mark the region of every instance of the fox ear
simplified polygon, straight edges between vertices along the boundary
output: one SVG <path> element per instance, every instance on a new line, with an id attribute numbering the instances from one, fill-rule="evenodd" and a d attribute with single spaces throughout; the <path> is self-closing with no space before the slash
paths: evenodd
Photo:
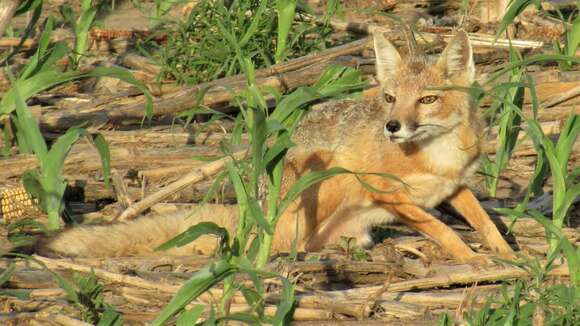
<path id="1" fill-rule="evenodd" d="M 438 68 L 443 71 L 448 78 L 454 76 L 461 76 L 465 78 L 467 83 L 470 84 L 474 81 L 475 75 L 475 71 L 472 48 L 467 33 L 461 29 L 450 41 L 438 60 L 437 65 Z"/>
<path id="2" fill-rule="evenodd" d="M 379 30 L 373 32 L 374 47 L 376 59 L 376 70 L 379 83 L 387 79 L 393 75 L 395 70 L 400 66 L 401 61 L 401 57 L 399 53 L 396 49 L 384 36 L 383 32 Z"/>

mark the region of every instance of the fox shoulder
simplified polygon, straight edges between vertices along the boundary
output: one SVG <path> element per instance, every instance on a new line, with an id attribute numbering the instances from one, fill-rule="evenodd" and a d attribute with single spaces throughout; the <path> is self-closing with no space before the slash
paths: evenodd
<path id="1" fill-rule="evenodd" d="M 292 136 L 292 140 L 297 146 L 299 150 L 323 150 L 334 151 L 342 145 L 354 132 L 364 130 L 369 131 L 369 127 L 377 123 L 370 123 L 378 120 L 383 113 L 375 99 L 354 100 L 349 99 L 324 102 L 315 106 L 310 110 L 299 124 Z"/>

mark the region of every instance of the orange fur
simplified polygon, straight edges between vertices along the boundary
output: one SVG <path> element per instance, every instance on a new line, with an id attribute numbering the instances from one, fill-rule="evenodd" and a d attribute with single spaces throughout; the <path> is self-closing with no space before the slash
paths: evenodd
<path id="1" fill-rule="evenodd" d="M 342 236 L 356 237 L 359 244 L 366 245 L 372 243 L 368 234 L 372 226 L 398 219 L 412 228 L 432 238 L 459 261 L 468 261 L 480 258 L 447 226 L 425 211 L 447 200 L 460 212 L 475 229 L 481 232 L 487 243 L 498 255 L 511 256 L 511 249 L 473 195 L 465 186 L 466 179 L 476 171 L 479 154 L 479 122 L 473 102 L 467 93 L 456 89 L 441 89 L 451 85 L 467 87 L 474 81 L 474 71 L 471 46 L 465 32 L 459 32 L 436 62 L 423 57 L 402 59 L 394 47 L 379 33 L 374 35 L 377 60 L 377 75 L 383 92 L 376 98 L 360 101 L 347 100 L 327 102 L 313 109 L 303 120 L 292 137 L 296 145 L 288 153 L 284 177 L 285 190 L 300 176 L 309 172 L 339 166 L 355 172 L 390 174 L 401 179 L 404 183 L 377 175 L 362 174 L 361 180 L 383 192 L 370 192 L 352 175 L 338 175 L 310 187 L 289 207 L 279 220 L 273 240 L 273 250 L 278 251 L 289 251 L 294 243 L 298 250 L 318 250 L 326 244 L 336 242 Z M 149 225 L 148 229 L 139 228 L 139 220 L 121 228 L 133 230 L 122 234 L 113 241 L 130 242 L 129 238 L 145 233 L 151 238 L 168 240 L 178 229 L 182 230 L 202 220 L 215 220 L 233 230 L 236 219 L 234 213 L 207 210 L 198 214 L 179 227 L 170 230 L 167 224 L 176 222 L 160 219 L 155 226 Z M 82 232 L 72 229 L 45 244 L 49 251 L 70 255 L 94 255 L 95 253 L 74 251 L 80 241 L 89 249 L 91 241 L 109 241 L 104 230 L 92 228 Z M 397 130 L 388 130 L 384 124 L 395 120 L 401 127 Z M 204 246 L 201 251 L 211 250 L 211 246 Z M 127 252 L 116 248 L 115 254 Z"/>

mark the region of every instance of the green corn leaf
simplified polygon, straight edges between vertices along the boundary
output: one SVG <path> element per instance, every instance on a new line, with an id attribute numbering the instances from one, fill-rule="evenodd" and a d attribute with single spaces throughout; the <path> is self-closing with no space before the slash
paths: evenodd
<path id="1" fill-rule="evenodd" d="M 282 214 L 292 201 L 294 201 L 304 190 L 317 183 L 337 175 L 344 174 L 350 174 L 354 175 L 364 188 L 372 192 L 388 193 L 389 191 L 377 189 L 359 177 L 362 176 L 376 176 L 390 179 L 399 183 L 403 186 L 407 186 L 404 181 L 394 175 L 383 173 L 359 173 L 350 171 L 340 167 L 334 167 L 323 171 L 313 171 L 301 176 L 291 187 L 281 201 L 279 206 L 279 210 L 276 219 Z"/>
<path id="2" fill-rule="evenodd" d="M 264 157 L 264 161 L 266 165 L 269 165 L 274 159 L 278 160 L 282 154 L 283 154 L 290 148 L 296 144 L 292 143 L 288 137 L 283 137 L 285 138 L 278 138 L 274 145 L 268 149 Z"/>
<path id="3" fill-rule="evenodd" d="M 28 11 L 33 10 L 33 14 L 29 19 L 26 27 L 23 32 L 19 42 L 6 57 L 2 59 L 2 65 L 6 65 L 6 63 L 10 62 L 13 57 L 20 52 L 25 41 L 30 38 L 30 37 L 37 27 L 37 24 L 43 12 L 42 9 L 43 0 L 28 0 L 30 1 L 23 2 L 19 8 L 15 11 L 14 17 Z"/>
<path id="4" fill-rule="evenodd" d="M 580 15 L 577 15 L 570 29 L 566 34 L 566 54 L 571 57 L 575 57 L 577 48 L 580 44 Z"/>
<path id="5" fill-rule="evenodd" d="M 267 134 L 269 135 L 273 135 L 279 132 L 286 130 L 286 129 L 279 121 L 271 119 L 268 119 L 267 122 Z"/>
<path id="6" fill-rule="evenodd" d="M 242 285 L 239 290 L 240 290 L 246 301 L 250 306 L 255 307 L 263 302 L 263 300 L 262 295 L 255 290 L 246 286 Z"/>
<path id="7" fill-rule="evenodd" d="M 77 28 L 76 25 L 76 21 L 75 14 L 71 6 L 67 4 L 62 4 L 64 5 L 59 6 L 59 11 L 61 15 L 66 22 L 71 28 L 74 32 Z"/>
<path id="8" fill-rule="evenodd" d="M 170 318 L 180 311 L 193 300 L 206 291 L 237 271 L 236 267 L 223 260 L 217 262 L 198 271 L 183 285 L 165 308 L 163 309 L 152 323 L 151 326 L 162 326 Z"/>
<path id="9" fill-rule="evenodd" d="M 336 97 L 341 94 L 357 90 L 361 90 L 367 84 L 361 78 L 361 72 L 351 68 L 335 65 L 331 65 L 313 86 L 315 88 L 325 97 Z"/>
<path id="10" fill-rule="evenodd" d="M 212 222 L 201 222 L 189 228 L 184 232 L 180 234 L 172 239 L 164 243 L 155 249 L 157 251 L 161 251 L 171 249 L 171 248 L 184 246 L 190 243 L 200 237 L 200 236 L 208 234 L 217 236 L 220 240 L 221 245 L 226 245 L 229 241 L 229 233 L 225 228 L 221 227 L 216 224 Z"/>
<path id="11" fill-rule="evenodd" d="M 57 273 L 49 271 L 50 272 L 57 283 L 65 292 L 69 301 L 79 304 L 83 304 L 81 302 L 78 294 L 74 287 L 68 282 L 60 275 Z"/>
<path id="12" fill-rule="evenodd" d="M 196 325 L 197 321 L 201 316 L 201 313 L 202 315 L 204 309 L 204 305 L 199 304 L 189 309 L 184 310 L 180 315 L 176 323 L 176 326 L 189 326 Z"/>
<path id="13" fill-rule="evenodd" d="M 77 23 L 74 29 L 75 31 L 75 54 L 74 52 L 75 61 L 78 63 L 79 58 L 85 53 L 88 48 L 89 44 L 89 30 L 93 23 L 95 17 L 97 13 L 97 8 L 91 6 L 91 0 L 83 0 L 81 9 L 81 13 L 77 21 Z"/>
<path id="14" fill-rule="evenodd" d="M 245 257 L 240 257 L 239 263 L 239 267 L 240 271 L 247 274 L 251 280 L 256 290 L 256 293 L 261 294 L 265 291 L 263 282 L 261 277 L 265 277 L 272 276 L 271 274 L 261 272 L 261 271 L 256 269 L 250 260 Z"/>
<path id="15" fill-rule="evenodd" d="M 209 202 L 213 196 L 217 195 L 219 190 L 223 184 L 227 173 L 226 171 L 223 171 L 217 175 L 214 179 L 212 183 L 201 201 L 200 204 L 204 204 Z"/>
<path id="16" fill-rule="evenodd" d="M 498 27 L 495 39 L 499 37 L 515 19 L 518 15 L 522 13 L 527 7 L 533 4 L 539 9 L 541 8 L 541 0 L 512 0 L 507 10 Z"/>
<path id="17" fill-rule="evenodd" d="M 72 80 L 90 77 L 113 77 L 132 84 L 144 93 L 146 100 L 146 109 L 145 116 L 149 118 L 152 117 L 153 105 L 153 100 L 151 95 L 145 86 L 138 82 L 128 70 L 117 67 L 98 67 L 89 72 L 85 73 L 76 71 L 62 72 L 55 70 L 49 70 L 40 72 L 24 81 L 19 80 L 14 83 L 12 88 L 6 92 L 0 101 L 0 116 L 8 114 L 14 110 L 14 87 L 18 86 L 22 100 L 26 100 L 42 91 L 52 87 Z"/>
<path id="18" fill-rule="evenodd" d="M 276 63 L 280 63 L 284 60 L 286 56 L 288 51 L 287 42 L 289 33 L 291 28 L 294 21 L 294 17 L 296 6 L 297 1 L 291 0 L 277 0 L 276 2 L 278 17 L 278 22 L 276 50 L 275 57 Z"/>
<path id="19" fill-rule="evenodd" d="M 314 184 L 315 184 L 331 177 L 341 174 L 351 174 L 352 172 L 346 169 L 338 167 L 334 167 L 327 170 L 321 171 L 317 171 L 311 172 L 301 176 L 291 187 L 281 201 L 279 207 L 278 215 L 275 220 L 277 220 L 290 204 L 293 201 L 305 190 Z"/>
<path id="20" fill-rule="evenodd" d="M 549 170 L 548 164 L 546 164 L 546 160 L 544 150 L 541 145 L 536 145 L 537 156 L 534 168 L 534 171 L 529 184 L 529 188 L 528 193 L 537 196 L 543 195 L 543 185 L 545 181 L 548 176 Z"/>
<path id="21" fill-rule="evenodd" d="M 532 108 L 532 119 L 537 120 L 538 111 L 540 106 L 539 103 L 539 99 L 537 95 L 535 84 L 533 79 L 530 75 L 526 74 L 525 77 L 526 77 L 531 100 Z"/>
<path id="22" fill-rule="evenodd" d="M 14 83 L 11 90 L 13 94 L 11 98 L 13 102 L 12 106 L 16 108 L 16 113 L 19 130 L 22 134 L 28 147 L 33 151 L 38 159 L 41 166 L 42 167 L 45 161 L 48 151 L 46 144 L 38 126 L 37 122 L 32 115 L 26 104 L 18 86 L 17 83 Z M 6 95 L 2 100 L 3 102 L 6 97 Z"/>
<path id="23" fill-rule="evenodd" d="M 254 238 L 251 242 L 248 249 L 246 250 L 245 257 L 246 258 L 252 261 L 254 261 L 260 250 L 265 250 L 262 248 L 266 247 L 262 244 L 262 240 L 263 236 L 256 236 L 258 237 L 254 237 Z"/>
<path id="24" fill-rule="evenodd" d="M 314 88 L 310 87 L 301 87 L 294 91 L 290 94 L 284 97 L 278 104 L 273 112 L 270 116 L 270 119 L 275 120 L 280 122 L 287 127 L 287 124 L 285 124 L 285 120 L 296 110 L 306 105 L 311 102 L 321 98 L 322 97 Z"/>
<path id="25" fill-rule="evenodd" d="M 25 0 L 27 1 L 22 1 L 17 9 L 14 14 L 14 16 L 18 16 L 28 12 L 28 11 L 33 10 L 39 7 L 42 7 L 43 1 L 44 0 Z"/>
<path id="26" fill-rule="evenodd" d="M 111 171 L 111 157 L 109 148 L 108 144 L 102 134 L 98 133 L 92 136 L 92 142 L 95 147 L 98 151 L 100 156 L 103 173 L 104 182 L 106 187 L 110 187 Z"/>
<path id="27" fill-rule="evenodd" d="M 259 25 L 262 19 L 262 16 L 270 1 L 260 1 L 260 4 L 258 8 L 254 13 L 249 27 L 247 29 L 242 37 L 239 42 L 239 45 L 242 49 L 248 43 L 256 33 L 258 31 Z"/>
<path id="28" fill-rule="evenodd" d="M 57 47 L 62 48 L 55 52 L 53 49 L 49 49 L 54 25 L 54 20 L 52 16 L 49 16 L 47 20 L 42 34 L 39 40 L 36 52 L 30 57 L 30 61 L 20 75 L 20 79 L 23 80 L 42 70 L 42 62 L 46 60 L 50 64 L 63 57 L 68 49 L 64 43 L 60 42 L 56 43 L 54 47 L 57 48 Z"/>
<path id="29" fill-rule="evenodd" d="M 40 208 L 46 212 L 46 207 L 45 202 L 46 204 L 45 194 L 44 190 L 40 182 L 41 177 L 37 170 L 27 170 L 22 176 L 22 183 L 24 187 L 28 194 L 35 198 L 39 200 Z"/>
<path id="30" fill-rule="evenodd" d="M 30 76 L 33 76 L 43 71 L 54 70 L 56 65 L 57 61 L 65 57 L 66 54 L 70 52 L 70 50 L 65 42 L 57 42 L 53 44 L 49 50 L 48 54 L 41 58 L 37 64 L 34 70 L 30 72 Z M 21 75 L 20 80 L 25 79 Z"/>
<path id="31" fill-rule="evenodd" d="M 251 131 L 252 159 L 252 164 L 253 170 L 251 184 L 256 187 L 253 194 L 257 196 L 259 178 L 261 173 L 262 173 L 264 165 L 264 160 L 263 162 L 265 147 L 265 143 L 268 136 L 267 130 L 266 117 L 264 112 L 260 109 L 252 109 L 252 113 L 253 119 Z"/>
<path id="32" fill-rule="evenodd" d="M 17 86 L 23 99 L 26 100 L 39 92 L 50 88 L 56 85 L 78 78 L 81 74 L 77 72 L 69 72 L 65 73 L 54 70 L 49 70 L 40 72 L 24 81 L 19 80 L 14 83 L 12 88 L 6 92 L 0 101 L 0 116 L 11 113 L 14 109 L 14 86 Z"/>
<path id="33" fill-rule="evenodd" d="M 568 266 L 573 283 L 578 287 L 580 284 L 580 258 L 573 246 L 563 233 L 562 234 L 561 228 L 558 227 L 553 223 L 544 217 L 540 212 L 533 210 L 527 212 L 537 221 L 543 226 L 545 230 L 556 237 L 567 259 Z"/>
<path id="34" fill-rule="evenodd" d="M 580 132 L 580 115 L 574 114 L 569 117 L 566 121 L 556 145 L 556 156 L 560 162 L 568 162 L 575 142 Z M 566 169 L 566 164 L 562 164 L 562 168 L 564 173 Z"/>
<path id="35" fill-rule="evenodd" d="M 285 97 L 280 101 L 269 118 L 278 121 L 288 128 L 289 126 L 287 119 L 297 110 L 314 101 L 330 97 L 334 97 L 340 94 L 362 89 L 366 83 L 361 80 L 361 73 L 353 69 L 336 65 L 331 65 L 321 76 L 315 84 L 311 87 L 301 87 Z"/>
<path id="36" fill-rule="evenodd" d="M 24 124 L 22 124 L 15 114 L 11 114 L 11 120 L 15 127 L 15 136 L 16 142 L 18 146 L 18 151 L 22 154 L 33 154 L 33 151 L 30 145 L 29 146 L 26 140 L 26 130 Z"/>
<path id="37" fill-rule="evenodd" d="M 97 324 L 97 326 L 120 326 L 124 325 L 122 317 L 119 313 L 114 310 L 110 308 L 106 308 L 104 312 L 102 314 Z"/>
<path id="38" fill-rule="evenodd" d="M 250 325 L 254 325 L 258 326 L 263 324 L 261 320 L 256 316 L 250 313 L 246 313 L 240 312 L 242 313 L 231 313 L 223 317 L 218 318 L 216 322 L 216 325 L 223 324 L 220 322 L 235 321 Z M 223 323 L 226 324 L 228 323 Z"/>
<path id="39" fill-rule="evenodd" d="M 553 203 L 553 212 L 555 213 L 560 211 L 559 208 L 563 202 L 563 198 L 566 192 L 566 188 L 565 169 L 562 168 L 562 163 L 558 160 L 554 146 L 552 142 L 549 138 L 544 136 L 543 146 L 544 146 L 546 156 L 548 160 L 553 180 L 553 190 L 554 194 Z M 554 216 L 554 222 L 558 227 L 562 227 L 564 216 Z"/>
<path id="40" fill-rule="evenodd" d="M 485 184 L 487 190 L 488 188 L 488 191 L 493 188 L 495 175 L 497 174 L 496 165 L 491 162 L 491 161 L 487 155 L 483 155 L 480 160 L 481 167 L 483 171 L 483 173 L 485 177 Z"/>
<path id="41" fill-rule="evenodd" d="M 291 318 L 295 303 L 295 298 L 294 289 L 291 283 L 285 278 L 281 278 L 282 284 L 282 294 L 280 302 L 277 307 L 276 312 L 272 321 L 272 325 L 278 326 L 287 325 Z"/>
<path id="42" fill-rule="evenodd" d="M 258 201 L 253 199 L 250 199 L 248 203 L 249 215 L 267 234 L 272 235 L 273 235 L 273 231 L 271 226 L 270 225 L 266 220 L 263 213 Z"/>
<path id="43" fill-rule="evenodd" d="M 58 138 L 52 146 L 45 159 L 42 169 L 44 175 L 51 175 L 60 179 L 63 172 L 65 159 L 75 143 L 83 136 L 87 134 L 86 130 L 79 128 L 71 128 L 63 135 Z"/>
<path id="44" fill-rule="evenodd" d="M 12 297 L 16 298 L 20 300 L 31 300 L 31 291 L 33 290 L 12 289 L 0 289 L 0 296 L 5 297 Z"/>
<path id="45" fill-rule="evenodd" d="M 504 65 L 504 67 L 497 72 L 491 75 L 491 77 L 486 80 L 482 85 L 488 85 L 492 83 L 505 74 L 511 72 L 516 68 L 528 66 L 536 63 L 547 62 L 564 62 L 569 61 L 573 63 L 580 63 L 580 58 L 572 56 L 562 55 L 558 54 L 548 55 L 541 54 L 539 55 L 533 55 L 522 60 L 514 62 Z"/>
<path id="46" fill-rule="evenodd" d="M 580 195 L 580 184 L 576 184 L 566 189 L 566 193 L 562 200 L 562 202 L 558 208 L 558 212 L 554 212 L 554 216 L 559 217 L 563 217 L 564 219 L 566 215 L 570 208 L 578 198 Z"/>
<path id="47" fill-rule="evenodd" d="M 387 190 L 383 189 L 379 189 L 375 187 L 371 184 L 365 181 L 361 176 L 368 175 L 370 175 L 379 176 L 383 178 L 387 178 L 398 182 L 399 183 L 404 186 L 407 186 L 402 180 L 395 176 L 389 174 L 379 173 L 354 173 L 355 176 L 363 188 L 370 192 L 381 193 L 392 193 L 398 190 L 399 190 L 399 188 L 395 188 Z"/>
<path id="48" fill-rule="evenodd" d="M 240 170 L 236 168 L 232 162 L 228 162 L 227 167 L 228 175 L 236 193 L 236 198 L 243 203 L 240 204 L 247 205 L 248 196 L 247 192 L 245 188 L 245 185 L 240 174 Z"/>

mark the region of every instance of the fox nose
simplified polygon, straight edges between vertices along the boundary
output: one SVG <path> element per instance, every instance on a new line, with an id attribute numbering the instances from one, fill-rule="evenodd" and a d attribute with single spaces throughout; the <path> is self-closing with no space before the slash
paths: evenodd
<path id="1" fill-rule="evenodd" d="M 399 121 L 397 120 L 391 120 L 386 123 L 385 127 L 389 132 L 394 133 L 400 130 L 401 129 L 401 125 Z"/>

